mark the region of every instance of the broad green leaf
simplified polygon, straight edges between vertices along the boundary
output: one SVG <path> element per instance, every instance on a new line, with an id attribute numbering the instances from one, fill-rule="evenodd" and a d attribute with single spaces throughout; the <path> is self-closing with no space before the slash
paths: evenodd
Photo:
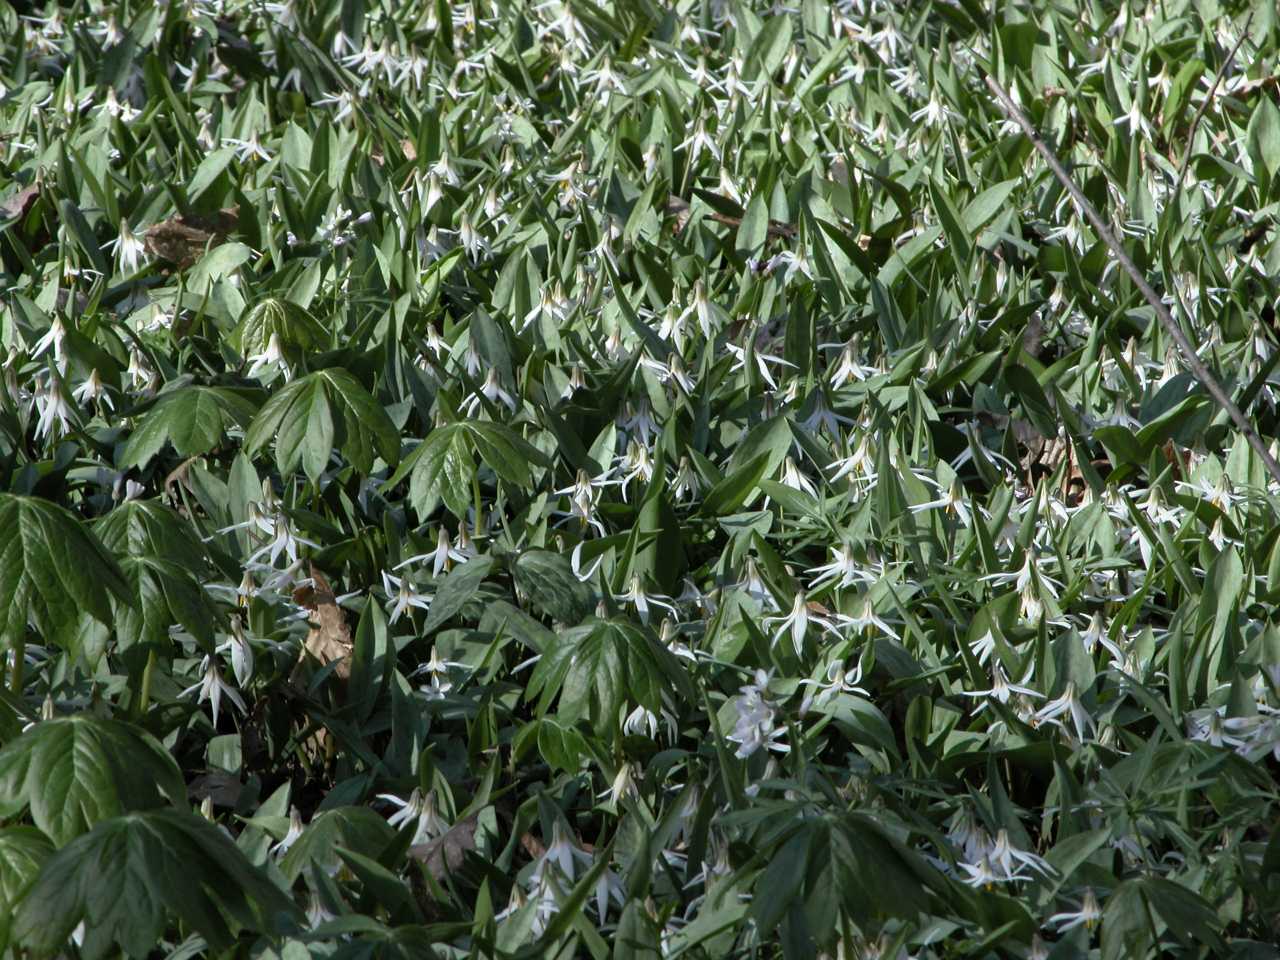
<path id="1" fill-rule="evenodd" d="M 426 518 L 442 500 L 455 517 L 464 518 L 471 503 L 471 483 L 475 468 L 472 451 L 466 440 L 466 428 L 458 423 L 434 429 L 413 453 L 415 461 L 410 480 L 410 499 L 420 518 Z"/>
<path id="2" fill-rule="evenodd" d="M 464 421 L 465 428 L 481 459 L 507 483 L 517 486 L 527 485 L 530 481 L 530 469 L 531 465 L 546 466 L 548 461 L 545 455 L 508 427 L 498 423 L 482 421 Z"/>
<path id="3" fill-rule="evenodd" d="M 147 732 L 123 722 L 98 718 L 89 713 L 39 722 L 20 737 L 0 748 L 0 815 L 9 816 L 29 805 L 35 825 L 61 846 L 100 821 L 130 810 L 147 809 L 165 803 L 186 803 L 186 791 L 177 767 L 169 753 Z"/>
<path id="4" fill-rule="evenodd" d="M 7 648 L 23 639 L 29 623 L 49 641 L 66 644 L 83 611 L 105 625 L 111 623 L 111 597 L 126 604 L 133 604 L 131 588 L 118 564 L 90 531 L 67 509 L 39 498 L 0 493 L 0 593 L 8 599 L 0 618 L 0 644 Z"/>
<path id="5" fill-rule="evenodd" d="M 1270 96 L 1263 96 L 1258 99 L 1248 125 L 1247 135 L 1249 149 L 1255 164 L 1268 180 L 1273 179 L 1280 168 L 1280 110 Z"/>
<path id="6" fill-rule="evenodd" d="M 153 556 L 132 556 L 121 559 L 121 568 L 133 587 L 132 603 L 117 603 L 114 625 L 121 650 L 135 643 L 168 644 L 170 626 L 180 626 L 199 640 L 204 650 L 211 651 L 214 644 L 213 627 L 218 619 L 200 584 L 186 565 Z"/>
<path id="7" fill-rule="evenodd" d="M 0 830 L 0 951 L 5 950 L 9 942 L 9 932 L 15 909 L 38 874 L 43 864 L 53 852 L 54 848 L 46 836 L 35 828 L 26 826 L 11 826 Z"/>
<path id="8" fill-rule="evenodd" d="M 109 513 L 94 522 L 93 529 L 106 549 L 117 556 L 154 556 L 181 563 L 191 574 L 202 575 L 207 568 L 206 549 L 189 525 L 171 509 L 156 500 L 131 500 L 122 503 Z"/>
<path id="9" fill-rule="evenodd" d="M 125 468 L 134 466 L 143 467 L 169 442 L 179 456 L 188 457 L 206 454 L 221 442 L 229 426 L 245 426 L 255 413 L 253 404 L 240 394 L 224 388 L 188 385 L 163 396 L 145 416 L 131 435 L 121 455 L 121 466 Z"/>
<path id="10" fill-rule="evenodd" d="M 264 354 L 268 349 L 274 336 L 280 348 L 296 347 L 305 350 L 321 349 L 329 343 L 329 333 L 308 311 L 289 300 L 267 297 L 246 312 L 236 332 L 236 344 L 243 355 L 250 356 Z"/>
<path id="11" fill-rule="evenodd" d="M 234 942 L 229 920 L 248 930 L 265 933 L 275 928 L 279 918 L 296 922 L 302 919 L 301 912 L 268 876 L 250 863 L 227 835 L 202 817 L 183 810 L 152 810 L 106 819 L 50 857 L 18 907 L 11 931 L 15 941 L 36 954 L 51 954 L 61 949 L 79 923 L 85 923 L 80 955 L 92 960 L 108 955 L 114 946 L 135 957 L 149 956 L 175 916 L 202 935 L 213 949 L 225 949 Z"/>
<path id="12" fill-rule="evenodd" d="M 568 560 L 560 554 L 542 550 L 528 550 L 519 554 L 511 563 L 511 572 L 517 586 L 535 609 L 563 623 L 576 625 L 592 611 L 595 599 L 593 590 L 575 576 Z"/>
<path id="13" fill-rule="evenodd" d="M 273 435 L 276 441 L 276 462 L 281 473 L 288 474 L 300 463 L 314 482 L 324 472 L 335 444 L 352 464 L 366 474 L 372 469 L 375 452 L 392 466 L 399 460 L 399 435 L 386 412 L 351 374 L 339 368 L 328 368 L 300 378 L 278 391 L 258 413 L 246 434 L 245 451 L 250 454 L 257 453 Z"/>
<path id="14" fill-rule="evenodd" d="M 550 651 L 544 652 L 529 682 L 526 697 L 539 696 L 539 713 L 544 712 L 558 695 L 557 715 L 561 721 L 572 724 L 589 718 L 602 729 L 615 729 L 620 707 L 629 700 L 656 713 L 662 709 L 662 693 L 666 690 L 684 700 L 693 694 L 687 675 L 671 653 L 640 628 L 621 620 L 597 621 L 567 630 Z"/>

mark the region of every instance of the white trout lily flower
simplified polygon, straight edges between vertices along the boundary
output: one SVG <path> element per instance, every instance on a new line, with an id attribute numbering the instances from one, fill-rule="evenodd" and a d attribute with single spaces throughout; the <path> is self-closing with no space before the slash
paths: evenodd
<path id="1" fill-rule="evenodd" d="M 397 828 L 406 823 L 416 822 L 413 843 L 420 844 L 440 836 L 448 831 L 450 824 L 439 815 L 436 809 L 436 799 L 434 790 L 423 793 L 420 788 L 414 788 L 408 800 L 404 800 L 392 794 L 377 794 L 378 799 L 384 800 L 399 808 L 386 820 L 389 826 Z"/>
<path id="2" fill-rule="evenodd" d="M 767 626 L 775 624 L 779 625 L 772 638 L 772 642 L 776 643 L 783 635 L 789 633 L 797 656 L 802 654 L 805 638 L 811 623 L 838 638 L 840 623 L 848 623 L 850 619 L 837 614 L 832 614 L 820 607 L 811 607 L 803 591 L 796 591 L 791 612 L 784 616 L 768 617 L 763 621 Z"/>
<path id="3" fill-rule="evenodd" d="M 221 663 L 215 658 L 206 655 L 201 662 L 202 679 L 180 692 L 179 697 L 184 697 L 198 690 L 197 703 L 210 702 L 213 724 L 216 730 L 222 697 L 226 695 L 233 705 L 243 714 L 248 711 L 240 694 L 223 679 Z"/>

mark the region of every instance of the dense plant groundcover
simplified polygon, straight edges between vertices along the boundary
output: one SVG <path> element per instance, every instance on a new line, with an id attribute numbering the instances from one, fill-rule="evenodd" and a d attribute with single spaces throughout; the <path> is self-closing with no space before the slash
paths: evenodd
<path id="1" fill-rule="evenodd" d="M 1280 117 L 1275 10 L 1209 0 L 1038 3 L 682 0 L 78 2 L 0 12 L 0 246 L 4 284 L 0 405 L 0 947 L 18 956 L 857 957 L 1273 956 L 1279 932 L 1280 490 L 1181 361 L 1130 280 L 985 87 L 987 75 L 1011 88 L 1269 444 L 1275 435 Z"/>

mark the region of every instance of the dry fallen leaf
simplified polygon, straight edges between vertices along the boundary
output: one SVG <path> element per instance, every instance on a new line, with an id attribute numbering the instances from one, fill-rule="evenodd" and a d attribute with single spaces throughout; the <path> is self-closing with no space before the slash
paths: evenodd
<path id="1" fill-rule="evenodd" d="M 37 185 L 33 184 L 22 189 L 0 202 L 0 219 L 22 218 L 26 215 L 34 204 L 39 195 L 39 189 Z"/>
<path id="2" fill-rule="evenodd" d="M 179 215 L 151 226 L 144 234 L 144 244 L 148 253 L 184 269 L 190 266 L 210 247 L 220 245 L 238 225 L 238 208 L 226 208 L 211 217 Z"/>
<path id="3" fill-rule="evenodd" d="M 467 851 L 476 851 L 475 836 L 478 822 L 476 817 L 472 816 L 455 824 L 444 834 L 424 844 L 416 845 L 410 848 L 409 855 L 423 863 L 434 878 L 439 882 L 447 873 L 457 870 L 463 862 Z"/>
<path id="4" fill-rule="evenodd" d="M 313 657 L 322 667 L 337 659 L 334 674 L 343 681 L 349 677 L 353 641 L 342 610 L 337 604 L 335 595 L 326 578 L 313 565 L 309 571 L 314 586 L 300 588 L 294 592 L 294 601 L 311 611 L 309 621 L 311 627 L 291 679 L 296 684 L 300 682 L 301 673 L 307 660 Z"/>

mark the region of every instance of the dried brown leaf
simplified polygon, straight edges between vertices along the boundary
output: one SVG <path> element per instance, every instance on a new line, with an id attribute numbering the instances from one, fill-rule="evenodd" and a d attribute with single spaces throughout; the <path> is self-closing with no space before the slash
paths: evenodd
<path id="1" fill-rule="evenodd" d="M 456 823 L 444 834 L 426 843 L 413 846 L 409 851 L 410 856 L 423 863 L 431 874 L 437 881 L 441 881 L 447 873 L 457 870 L 463 862 L 467 852 L 476 850 L 475 836 L 478 823 L 476 816 L 472 816 Z"/>
<path id="2" fill-rule="evenodd" d="M 19 219 L 26 216 L 36 201 L 39 195 L 39 189 L 37 185 L 33 184 L 22 189 L 0 202 L 0 219 Z"/>
<path id="3" fill-rule="evenodd" d="M 307 660 L 313 659 L 323 666 L 335 660 L 339 663 L 334 669 L 336 676 L 345 681 L 349 676 L 353 640 L 343 612 L 336 602 L 336 597 L 328 581 L 313 565 L 309 571 L 314 586 L 301 588 L 294 593 L 294 601 L 311 611 L 308 619 L 311 627 L 293 674 L 293 680 L 296 684 Z"/>
<path id="4" fill-rule="evenodd" d="M 147 252 L 156 257 L 174 264 L 182 270 L 192 265 L 208 248 L 221 244 L 238 225 L 238 208 L 226 208 L 211 217 L 179 215 L 151 226 L 144 234 L 144 244 Z"/>

